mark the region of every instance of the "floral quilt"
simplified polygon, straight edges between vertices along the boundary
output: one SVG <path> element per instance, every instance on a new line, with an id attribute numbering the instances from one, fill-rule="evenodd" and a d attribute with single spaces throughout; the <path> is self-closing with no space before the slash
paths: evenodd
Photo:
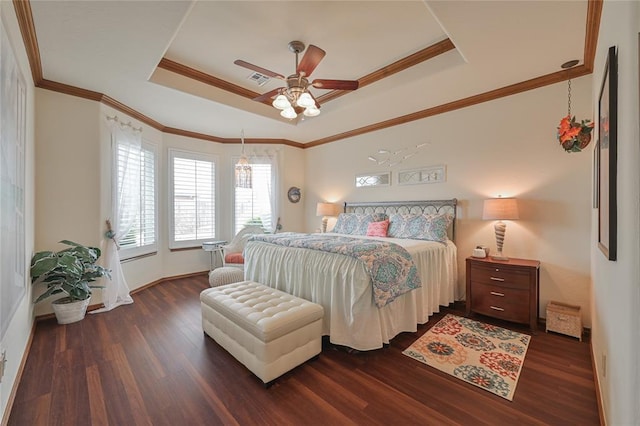
<path id="1" fill-rule="evenodd" d="M 254 235 L 249 241 L 259 241 L 282 246 L 311 249 L 350 256 L 363 262 L 365 269 L 371 278 L 373 286 L 373 293 L 376 306 L 382 307 L 391 302 L 399 296 L 421 286 L 416 266 L 407 250 L 396 244 L 388 242 L 332 235 L 288 233 L 281 233 L 273 235 Z"/>

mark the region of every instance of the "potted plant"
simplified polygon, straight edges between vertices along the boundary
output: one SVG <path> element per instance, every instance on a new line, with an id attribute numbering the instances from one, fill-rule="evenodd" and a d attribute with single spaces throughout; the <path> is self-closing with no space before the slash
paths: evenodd
<path id="1" fill-rule="evenodd" d="M 92 283 L 104 276 L 111 278 L 109 270 L 96 264 L 101 254 L 101 250 L 94 247 L 88 247 L 68 240 L 64 240 L 59 242 L 70 247 L 58 252 L 48 251 L 42 251 L 37 253 L 32 257 L 30 271 L 32 279 L 32 284 L 44 283 L 48 289 L 36 299 L 35 304 L 49 297 L 63 292 L 67 296 L 51 302 L 59 324 L 66 324 L 82 320 L 86 312 L 93 288 L 103 288 Z"/>

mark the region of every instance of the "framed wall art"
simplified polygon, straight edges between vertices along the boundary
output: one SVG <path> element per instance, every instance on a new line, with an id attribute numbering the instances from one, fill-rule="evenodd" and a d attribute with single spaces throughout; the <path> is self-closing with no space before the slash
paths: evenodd
<path id="1" fill-rule="evenodd" d="M 385 186 L 389 186 L 391 183 L 391 172 L 373 172 L 371 173 L 364 173 L 356 175 L 355 180 L 355 186 L 358 188 L 365 188 Z"/>
<path id="2" fill-rule="evenodd" d="M 599 139 L 595 145 L 593 152 L 593 183 L 592 181 L 593 189 L 593 208 L 596 209 L 599 207 L 599 152 L 600 144 Z"/>
<path id="3" fill-rule="evenodd" d="M 445 166 L 442 165 L 438 166 L 425 167 L 420 169 L 407 170 L 398 172 L 397 176 L 398 184 L 403 185 L 423 184 L 432 183 L 440 183 L 446 181 Z"/>
<path id="4" fill-rule="evenodd" d="M 598 103 L 598 131 L 599 139 L 598 156 L 599 160 L 598 179 L 598 247 L 608 260 L 615 261 L 617 257 L 617 117 L 617 59 L 615 46 L 609 48 Z"/>

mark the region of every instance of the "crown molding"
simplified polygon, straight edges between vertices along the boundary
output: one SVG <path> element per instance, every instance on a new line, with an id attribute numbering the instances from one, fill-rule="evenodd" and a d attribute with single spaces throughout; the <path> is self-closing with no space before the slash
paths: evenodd
<path id="1" fill-rule="evenodd" d="M 603 4 L 603 0 L 589 0 L 588 3 L 585 35 L 584 58 L 584 64 L 589 71 L 592 72 L 594 67 L 595 55 L 596 51 Z"/>
<path id="2" fill-rule="evenodd" d="M 261 94 L 242 87 L 182 64 L 163 57 L 157 67 L 215 87 L 249 99 L 255 98 L 261 95 Z"/>
<path id="3" fill-rule="evenodd" d="M 359 89 L 399 72 L 407 69 L 425 61 L 445 53 L 456 48 L 451 40 L 448 38 L 425 48 L 413 54 L 399 60 L 391 64 L 381 68 L 365 76 L 358 79 L 359 85 Z M 316 98 L 320 104 L 351 93 L 347 91 L 334 90 Z"/>
<path id="4" fill-rule="evenodd" d="M 309 148 L 368 133 L 403 124 L 433 116 L 512 95 L 564 81 L 570 78 L 575 78 L 592 73 L 583 65 L 572 68 L 567 71 L 563 70 L 487 92 L 465 98 L 419 111 L 392 119 L 383 121 L 346 132 L 324 138 L 315 140 L 305 144 L 305 148 Z"/>
<path id="5" fill-rule="evenodd" d="M 549 74 L 511 85 L 405 115 L 312 141 L 305 144 L 285 139 L 269 139 L 265 138 L 245 139 L 245 143 L 266 144 L 280 144 L 305 149 L 403 124 L 534 89 L 592 73 L 603 4 L 603 0 L 588 0 L 583 65 Z M 228 144 L 240 143 L 240 138 L 224 138 L 165 126 L 132 108 L 104 94 L 66 84 L 44 79 L 38 43 L 29 0 L 13 0 L 13 3 L 35 86 L 41 88 L 100 102 L 132 117 L 162 132 L 193 138 Z M 402 70 L 455 48 L 450 40 L 446 39 L 363 77 L 361 84 L 367 85 L 387 76 L 386 72 L 396 73 Z M 221 80 L 164 58 L 160 62 L 159 67 L 172 71 L 188 72 L 200 81 L 209 84 L 210 78 L 219 80 L 219 84 L 224 85 Z M 253 92 L 227 82 L 223 83 L 240 88 L 239 92 L 250 92 L 240 95 L 246 97 L 253 96 Z M 341 95 L 332 95 L 333 91 L 318 98 L 327 101 Z"/>
<path id="6" fill-rule="evenodd" d="M 13 0 L 13 3 L 18 23 L 24 43 L 30 66 L 33 80 L 36 85 L 42 80 L 43 74 L 40 55 L 33 18 L 32 11 L 29 0 Z"/>

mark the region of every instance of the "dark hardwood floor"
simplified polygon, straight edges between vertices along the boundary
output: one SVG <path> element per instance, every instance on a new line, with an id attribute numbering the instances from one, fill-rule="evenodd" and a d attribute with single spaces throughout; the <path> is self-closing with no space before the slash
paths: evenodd
<path id="1" fill-rule="evenodd" d="M 230 355 L 202 332 L 199 294 L 208 284 L 205 276 L 166 282 L 134 294 L 135 303 L 104 314 L 88 315 L 82 322 L 61 326 L 50 320 L 39 322 L 9 419 L 9 425 L 188 425 L 239 424 L 243 425 L 332 424 L 442 425 L 457 424 L 525 425 L 534 424 L 571 425 L 594 425 L 599 423 L 589 344 L 569 337 L 539 332 L 532 338 L 514 398 L 511 402 L 445 374 L 400 353 L 447 312 L 462 314 L 462 310 L 448 308 L 435 315 L 415 333 L 404 333 L 396 337 L 389 346 L 376 351 L 353 353 L 325 344 L 320 359 L 306 363 L 283 376 L 269 389 Z M 527 331 L 515 325 L 514 330 Z"/>

